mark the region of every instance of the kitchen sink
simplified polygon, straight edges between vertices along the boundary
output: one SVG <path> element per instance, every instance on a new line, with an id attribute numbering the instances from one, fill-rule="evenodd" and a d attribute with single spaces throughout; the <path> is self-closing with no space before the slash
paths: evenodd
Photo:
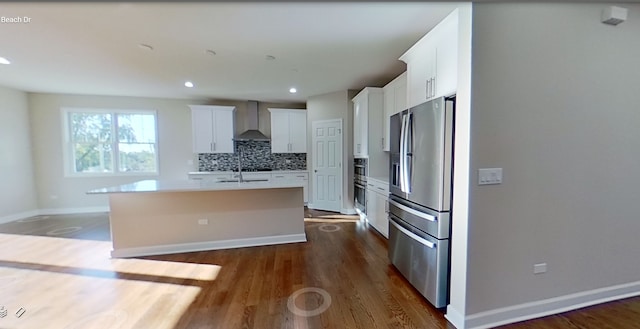
<path id="1" fill-rule="evenodd" d="M 269 180 L 267 179 L 243 179 L 242 182 L 266 182 Z M 217 182 L 222 183 L 229 183 L 233 182 L 237 183 L 240 181 L 237 179 L 223 179 L 221 180 L 217 180 Z"/>

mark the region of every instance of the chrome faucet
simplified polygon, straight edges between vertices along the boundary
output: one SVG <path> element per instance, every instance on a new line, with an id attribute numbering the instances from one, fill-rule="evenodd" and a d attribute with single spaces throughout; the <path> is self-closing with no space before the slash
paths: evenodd
<path id="1" fill-rule="evenodd" d="M 238 182 L 243 182 L 242 171 L 242 154 L 243 156 L 242 148 L 240 147 L 238 147 Z"/>

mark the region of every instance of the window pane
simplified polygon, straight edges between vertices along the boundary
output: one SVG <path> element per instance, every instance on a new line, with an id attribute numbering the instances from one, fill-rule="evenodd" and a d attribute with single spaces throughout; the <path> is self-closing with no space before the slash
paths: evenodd
<path id="1" fill-rule="evenodd" d="M 156 143 L 156 135 L 155 116 L 152 114 L 118 114 L 118 141 L 122 143 L 123 142 L 131 143 L 135 142 L 140 143 Z"/>
<path id="2" fill-rule="evenodd" d="M 102 114 L 98 113 L 71 113 L 70 121 L 71 137 L 73 142 L 88 143 L 95 143 L 96 145 L 100 143 L 108 143 L 111 141 L 112 125 L 112 121 L 111 114 L 106 113 Z"/>
<path id="3" fill-rule="evenodd" d="M 111 144 L 85 143 L 74 143 L 74 152 L 75 172 L 80 173 L 96 173 L 113 172 L 113 160 Z"/>
<path id="4" fill-rule="evenodd" d="M 74 173 L 106 173 L 115 174 L 128 172 L 135 173 L 158 173 L 157 151 L 156 114 L 150 111 L 132 112 L 121 112 L 117 110 L 92 110 L 85 112 L 80 108 L 75 111 L 67 111 L 67 116 L 70 140 L 64 147 L 70 147 L 71 160 Z"/>
<path id="5" fill-rule="evenodd" d="M 122 172 L 157 172 L 156 155 L 155 144 L 129 143 L 121 143 L 118 145 L 119 149 L 119 170 Z"/>

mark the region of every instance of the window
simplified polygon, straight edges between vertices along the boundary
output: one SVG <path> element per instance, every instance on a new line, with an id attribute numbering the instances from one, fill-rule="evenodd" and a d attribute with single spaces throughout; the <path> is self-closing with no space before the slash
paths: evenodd
<path id="1" fill-rule="evenodd" d="M 63 109 L 65 121 L 66 139 L 65 157 L 67 173 L 71 175 L 158 174 L 156 116 L 155 111 L 138 111 L 79 109 Z"/>

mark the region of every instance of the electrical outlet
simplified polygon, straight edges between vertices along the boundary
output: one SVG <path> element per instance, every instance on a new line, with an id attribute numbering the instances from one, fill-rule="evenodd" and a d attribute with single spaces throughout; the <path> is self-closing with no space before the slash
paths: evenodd
<path id="1" fill-rule="evenodd" d="M 208 219 L 198 219 L 198 224 L 201 225 L 208 225 L 209 223 Z"/>
<path id="2" fill-rule="evenodd" d="M 547 272 L 547 264 L 545 263 L 537 263 L 539 264 L 534 264 L 534 268 L 533 270 L 534 274 L 541 274 Z"/>

